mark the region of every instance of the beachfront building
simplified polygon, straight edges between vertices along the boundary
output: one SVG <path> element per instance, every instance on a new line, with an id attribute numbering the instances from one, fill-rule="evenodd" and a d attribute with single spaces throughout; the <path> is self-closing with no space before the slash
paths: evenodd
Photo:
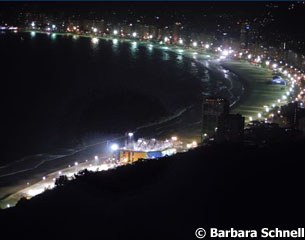
<path id="1" fill-rule="evenodd" d="M 222 115 L 228 115 L 229 113 L 229 104 L 227 100 L 222 98 L 208 97 L 203 100 L 202 109 L 202 134 L 201 132 L 202 141 L 207 137 L 215 134 L 217 128 L 219 117 Z"/>
<path id="2" fill-rule="evenodd" d="M 217 140 L 221 142 L 221 141 L 240 142 L 243 140 L 244 129 L 245 125 L 245 118 L 243 117 L 239 114 L 230 114 L 226 115 L 221 115 L 218 120 L 217 135 Z"/>

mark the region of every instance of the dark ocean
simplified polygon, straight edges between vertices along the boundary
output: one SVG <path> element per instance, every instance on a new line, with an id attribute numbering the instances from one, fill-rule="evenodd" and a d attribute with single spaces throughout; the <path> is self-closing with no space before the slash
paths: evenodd
<path id="1" fill-rule="evenodd" d="M 93 43 L 91 38 L 75 38 L 68 36 L 26 33 L 16 33 L 0 32 L 1 73 L 1 129 L 2 149 L 0 165 L 8 162 L 15 161 L 29 155 L 53 151 L 56 149 L 73 147 L 86 144 L 109 134 L 122 134 L 126 131 L 131 131 L 138 127 L 172 115 L 196 102 L 200 102 L 202 97 L 202 90 L 208 92 L 216 86 L 210 83 L 207 70 L 194 60 L 172 52 L 154 48 L 139 44 L 100 39 L 98 43 Z"/>

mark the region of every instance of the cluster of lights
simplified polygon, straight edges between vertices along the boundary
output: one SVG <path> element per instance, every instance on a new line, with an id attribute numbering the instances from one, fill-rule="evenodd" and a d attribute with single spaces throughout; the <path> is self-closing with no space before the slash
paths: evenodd
<path id="1" fill-rule="evenodd" d="M 285 66 L 282 61 L 277 62 L 276 60 L 273 61 L 268 58 L 268 59 L 264 61 L 266 67 L 272 69 L 272 70 L 280 73 L 287 77 L 288 83 L 290 86 L 289 91 L 282 95 L 281 99 L 277 99 L 277 103 L 279 104 L 283 102 L 287 102 L 288 98 L 294 93 L 294 88 L 297 84 L 300 88 L 300 80 L 304 78 L 304 74 L 299 74 L 302 72 L 293 66 L 289 66 L 286 62 Z M 253 56 L 246 51 L 247 54 L 246 57 L 249 61 L 253 61 L 252 60 L 256 63 L 262 63 L 263 56 Z M 264 110 L 267 114 L 268 113 L 277 106 L 273 102 L 272 107 L 264 106 Z M 295 101 L 298 101 L 302 99 L 302 94 L 298 94 L 296 98 L 295 97 Z M 262 118 L 263 113 L 258 113 L 257 116 L 258 118 Z M 243 52 L 239 52 L 239 57 L 243 56 Z M 252 116 L 249 116 L 249 121 L 253 120 Z M 268 116 L 274 117 L 274 116 L 273 112 Z M 221 53 L 225 55 L 224 50 Z M 278 114 L 280 114 L 280 111 L 278 111 Z M 302 105 L 302 102 L 299 104 Z M 295 73 L 292 72 L 295 71 Z"/>

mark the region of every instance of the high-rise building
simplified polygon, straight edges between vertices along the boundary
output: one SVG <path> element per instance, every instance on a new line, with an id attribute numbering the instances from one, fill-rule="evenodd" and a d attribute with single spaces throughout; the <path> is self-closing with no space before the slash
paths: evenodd
<path id="1" fill-rule="evenodd" d="M 219 141 L 223 141 L 238 142 L 242 141 L 244 132 L 245 118 L 243 117 L 239 114 L 226 114 L 219 116 L 218 120 L 217 133 L 217 140 Z"/>
<path id="2" fill-rule="evenodd" d="M 211 136 L 215 134 L 215 131 L 218 124 L 218 120 L 219 116 L 229 114 L 229 105 L 228 101 L 222 98 L 220 98 L 208 97 L 203 100 L 202 109 L 202 130 L 201 137 L 203 141 L 206 136 Z"/>
<path id="3" fill-rule="evenodd" d="M 240 38 L 240 44 L 242 49 L 248 49 L 249 47 L 250 29 L 250 25 L 248 23 L 244 23 L 241 25 Z"/>

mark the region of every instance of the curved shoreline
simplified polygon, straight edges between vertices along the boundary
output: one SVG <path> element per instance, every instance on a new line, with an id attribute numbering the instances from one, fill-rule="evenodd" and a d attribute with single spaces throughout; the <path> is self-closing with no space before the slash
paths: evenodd
<path id="1" fill-rule="evenodd" d="M 165 51 L 170 51 L 178 55 L 180 54 L 184 57 L 196 62 L 201 65 L 202 63 L 199 61 L 207 61 L 214 60 L 209 56 L 202 54 L 204 53 L 199 54 L 199 53 L 195 54 L 197 51 L 186 49 L 182 49 L 176 46 L 170 47 L 172 46 L 167 46 L 154 44 L 149 42 L 141 42 L 140 40 L 139 44 L 144 45 L 148 47 L 152 46 L 158 49 Z M 167 118 L 159 121 L 155 123 L 151 123 L 146 125 L 140 126 L 136 129 L 139 130 L 145 128 L 155 127 L 162 128 L 167 128 L 166 124 L 170 123 L 180 118 L 185 118 L 185 115 L 188 115 L 191 110 L 193 110 L 193 106 L 190 106 L 178 112 L 173 116 L 170 116 Z M 247 81 L 246 77 L 244 77 L 236 72 L 231 68 L 221 62 L 218 63 L 214 62 L 225 69 L 227 69 L 234 74 L 238 76 L 239 80 L 243 82 L 244 86 L 243 87 L 244 90 L 240 96 L 240 98 L 234 103 L 233 107 L 238 109 L 239 107 L 243 105 L 243 100 L 248 96 L 246 96 L 251 90 L 246 87 Z M 98 38 L 107 41 L 116 39 L 117 38 L 105 37 L 101 37 L 86 35 L 76 35 L 78 37 L 94 38 Z M 120 39 L 118 41 L 131 43 L 134 40 L 128 39 Z M 184 128 L 195 123 L 186 121 L 182 123 L 185 125 Z M 76 36 L 74 34 L 58 33 L 56 34 L 67 36 Z M 84 149 L 80 149 L 78 152 L 86 151 L 86 148 L 90 148 L 90 146 L 85 146 Z M 71 159 L 67 155 L 61 158 L 66 158 Z M 72 159 L 75 153 L 71 154 Z M 202 114 L 196 114 L 199 115 L 199 119 Z M 39 33 L 46 34 L 45 32 L 41 32 Z M 97 145 L 100 143 L 92 144 L 93 145 Z M 178 123 L 175 127 L 179 127 Z M 167 132 L 171 132 L 171 130 L 167 130 Z M 187 134 L 191 135 L 191 131 Z M 31 32 L 30 30 L 25 32 Z M 213 71 L 212 69 L 207 71 Z M 37 176 L 37 172 L 34 177 Z"/>

